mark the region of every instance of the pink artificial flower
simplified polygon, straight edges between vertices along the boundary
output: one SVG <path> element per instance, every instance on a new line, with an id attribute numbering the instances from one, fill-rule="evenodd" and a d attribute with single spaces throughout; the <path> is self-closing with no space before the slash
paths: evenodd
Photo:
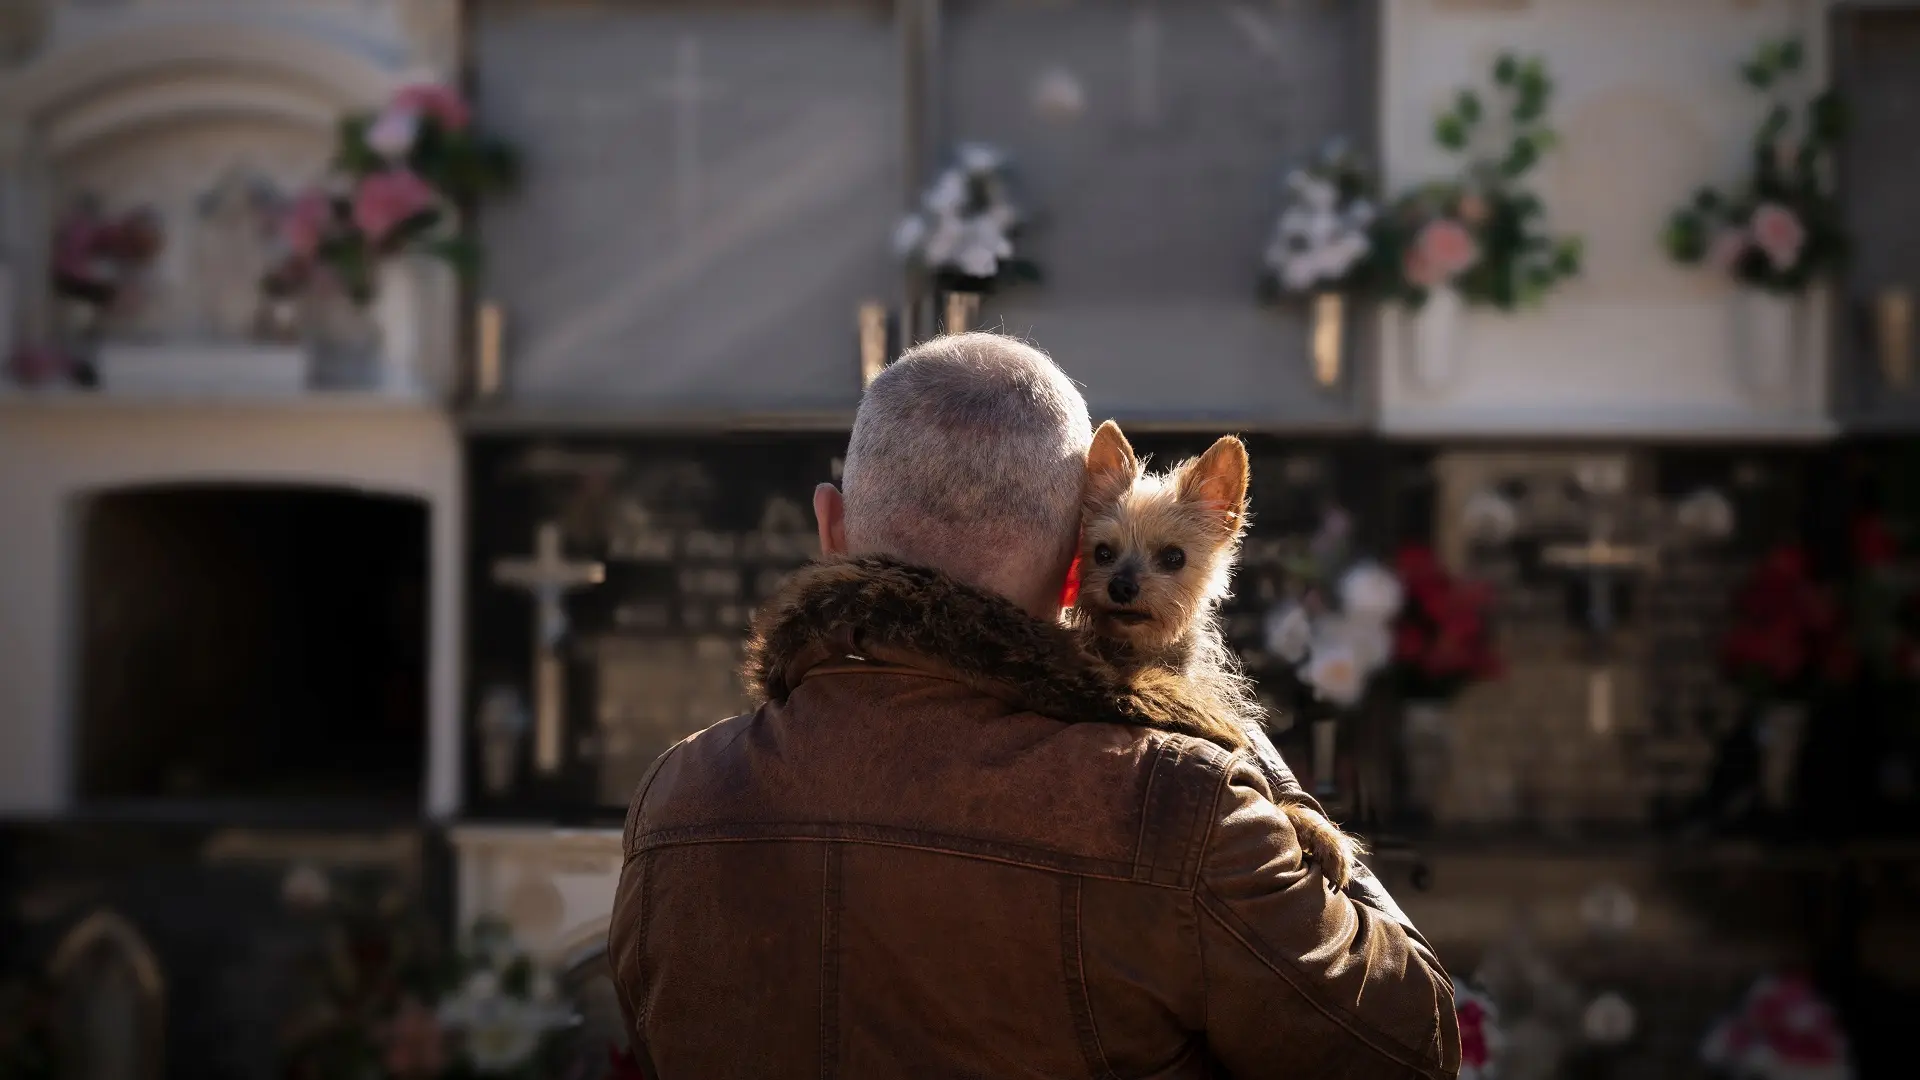
<path id="1" fill-rule="evenodd" d="M 393 99 L 390 110 L 396 112 L 405 112 L 433 119 L 450 131 L 462 131 L 471 121 L 471 110 L 456 90 L 436 84 L 416 84 L 401 89 Z"/>
<path id="2" fill-rule="evenodd" d="M 362 180 L 355 194 L 352 212 L 354 223 L 365 233 L 373 244 L 380 245 L 397 227 L 434 206 L 437 194 L 423 179 L 409 170 L 397 169 L 371 175 Z"/>
<path id="3" fill-rule="evenodd" d="M 1705 258 L 1707 265 L 1718 272 L 1731 274 L 1749 247 L 1749 238 L 1744 230 L 1730 227 L 1725 227 L 1715 234 L 1706 251 Z"/>
<path id="4" fill-rule="evenodd" d="M 413 111 L 394 107 L 382 112 L 367 129 L 365 140 L 369 148 L 389 161 L 404 159 L 415 144 L 420 124 L 419 115 Z"/>
<path id="5" fill-rule="evenodd" d="M 1793 212 L 1780 204 L 1770 202 L 1761 204 L 1753 213 L 1751 228 L 1755 244 L 1763 251 L 1776 271 L 1784 272 L 1790 269 L 1799 258 L 1806 239 L 1805 228 Z"/>
<path id="6" fill-rule="evenodd" d="M 42 345 L 38 346 L 24 346 L 12 355 L 10 366 L 16 379 L 24 385 L 33 386 L 65 377 L 75 367 L 73 357 L 54 346 Z"/>
<path id="7" fill-rule="evenodd" d="M 1415 284 L 1425 289 L 1445 284 L 1474 264 L 1479 256 L 1477 246 L 1469 230 L 1459 222 L 1449 218 L 1436 218 L 1422 228 L 1407 254 L 1405 266 L 1407 277 Z"/>
<path id="8" fill-rule="evenodd" d="M 282 239 L 292 254 L 299 260 L 309 260 L 316 254 L 332 215 L 332 202 L 324 192 L 309 189 L 296 198 L 286 212 L 281 222 Z"/>

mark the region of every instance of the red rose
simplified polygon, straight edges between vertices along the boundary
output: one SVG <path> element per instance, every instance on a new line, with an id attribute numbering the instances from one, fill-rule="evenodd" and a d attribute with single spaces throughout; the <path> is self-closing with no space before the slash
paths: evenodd
<path id="1" fill-rule="evenodd" d="M 1880 567 L 1892 562 L 1897 557 L 1897 547 L 1893 537 L 1883 521 L 1876 515 L 1864 514 L 1855 518 L 1851 527 L 1853 556 L 1858 563 L 1866 567 Z"/>

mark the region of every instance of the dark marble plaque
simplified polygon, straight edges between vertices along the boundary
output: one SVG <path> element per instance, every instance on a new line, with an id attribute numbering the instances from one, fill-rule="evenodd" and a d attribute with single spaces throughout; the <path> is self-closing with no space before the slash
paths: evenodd
<path id="1" fill-rule="evenodd" d="M 676 740 L 744 709 L 748 702 L 737 680 L 741 643 L 754 608 L 817 551 L 810 495 L 815 484 L 836 479 L 846 435 L 834 432 L 545 439 L 489 438 L 472 443 L 471 658 L 469 804 L 482 815 L 618 818 L 646 766 Z M 1364 545 L 1375 546 L 1389 525 L 1377 449 L 1356 442 L 1251 438 L 1255 520 L 1235 597 L 1224 611 L 1230 638 L 1253 674 L 1270 676 L 1275 712 L 1293 709 L 1291 680 L 1264 653 L 1262 619 L 1282 588 L 1282 548 L 1312 534 L 1331 508 L 1353 515 Z M 524 742 L 511 781 L 495 790 L 485 774 L 480 707 L 492 687 L 510 687 L 527 698 L 533 609 L 525 593 L 493 583 L 492 564 L 530 551 L 538 525 L 559 522 L 569 558 L 602 560 L 606 583 L 568 595 L 566 764 L 558 776 L 531 776 Z M 1159 467 L 1203 451 L 1213 436 L 1141 435 L 1133 443 Z M 1286 752 L 1304 761 L 1305 731 L 1282 734 Z"/>
<path id="2" fill-rule="evenodd" d="M 1836 15 L 1835 78 L 1848 110 L 1848 133 L 1842 159 L 1843 201 L 1852 247 L 1839 302 L 1837 404 L 1843 423 L 1858 430 L 1920 430 L 1920 214 L 1914 213 L 1914 193 L 1920 185 L 1920 58 L 1920 8 L 1860 6 Z"/>
<path id="3" fill-rule="evenodd" d="M 1283 176 L 1333 135 L 1365 147 L 1371 139 L 1374 41 L 1372 3 L 1231 3 L 1220 0 L 1095 0 L 958 0 L 942 5 L 933 129 L 938 153 L 960 140 L 996 143 L 1011 151 L 1036 220 L 1025 241 L 1048 276 L 1043 284 L 1017 286 L 987 302 L 982 321 L 1039 341 L 1081 382 L 1097 415 L 1226 418 L 1248 424 L 1301 427 L 1357 424 L 1366 398 L 1365 343 L 1350 340 L 1365 320 L 1352 321 L 1344 379 L 1332 389 L 1317 386 L 1309 373 L 1305 305 L 1268 307 L 1256 295 L 1262 254 L 1281 203 Z M 1079 97 L 1078 112 L 1060 107 L 1063 98 Z"/>
<path id="4" fill-rule="evenodd" d="M 859 393 L 856 312 L 865 299 L 892 300 L 900 280 L 888 239 L 903 193 L 900 63 L 895 31 L 885 5 L 821 2 L 776 5 L 483 0 L 474 19 L 479 108 L 525 152 L 525 190 L 488 206 L 481 227 L 489 250 L 484 294 L 503 305 L 507 393 L 515 404 L 575 404 L 606 408 L 816 409 L 851 405 Z"/>

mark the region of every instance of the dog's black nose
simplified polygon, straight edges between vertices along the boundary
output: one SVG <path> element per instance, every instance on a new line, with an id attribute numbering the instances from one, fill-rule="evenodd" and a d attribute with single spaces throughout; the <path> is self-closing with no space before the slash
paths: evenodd
<path id="1" fill-rule="evenodd" d="M 1140 593 L 1136 579 L 1130 574 L 1121 574 L 1110 579 L 1107 590 L 1110 599 L 1115 603 L 1124 605 L 1132 603 Z"/>

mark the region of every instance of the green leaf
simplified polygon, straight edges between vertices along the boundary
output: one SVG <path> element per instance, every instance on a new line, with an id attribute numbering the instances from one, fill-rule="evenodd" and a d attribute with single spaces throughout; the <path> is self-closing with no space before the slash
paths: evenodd
<path id="1" fill-rule="evenodd" d="M 1573 277 L 1580 273 L 1583 265 L 1584 245 L 1583 239 L 1579 237 L 1563 237 L 1555 245 L 1552 260 L 1552 268 L 1554 273 L 1561 277 Z"/>
<path id="2" fill-rule="evenodd" d="M 1777 53 L 1778 68 L 1783 71 L 1796 71 L 1801 67 L 1804 57 L 1804 48 L 1802 43 L 1798 38 L 1784 40 L 1780 43 Z"/>
<path id="3" fill-rule="evenodd" d="M 1774 143 L 1786 130 L 1791 120 L 1791 113 L 1785 103 L 1776 103 L 1771 108 L 1755 138 L 1756 146 L 1770 151 Z"/>
<path id="4" fill-rule="evenodd" d="M 1452 151 L 1461 151 L 1466 147 L 1468 136 L 1467 125 L 1457 116 L 1451 113 L 1447 113 L 1436 119 L 1434 131 L 1436 141 L 1443 147 Z"/>
<path id="5" fill-rule="evenodd" d="M 1702 187 L 1695 194 L 1693 202 L 1694 209 L 1703 214 L 1716 214 L 1725 206 L 1725 199 L 1718 191 L 1710 187 Z"/>
<path id="6" fill-rule="evenodd" d="M 1507 156 L 1500 165 L 1500 170 L 1507 178 L 1519 178 L 1537 163 L 1539 156 L 1534 143 L 1529 137 L 1523 135 L 1516 138 Z"/>
<path id="7" fill-rule="evenodd" d="M 1513 85 L 1519 73 L 1519 62 L 1515 55 L 1509 52 L 1502 52 L 1496 60 L 1493 70 L 1494 79 L 1497 84 L 1504 87 Z"/>
<path id="8" fill-rule="evenodd" d="M 1825 91 L 1816 96 L 1809 104 L 1809 125 L 1812 137 L 1824 143 L 1831 143 L 1843 137 L 1846 132 L 1848 117 L 1845 101 L 1832 91 Z"/>
<path id="9" fill-rule="evenodd" d="M 1756 61 L 1743 64 L 1740 70 L 1743 80 L 1755 89 L 1763 91 L 1768 90 L 1772 85 L 1774 77 L 1770 68 L 1763 64 Z"/>
<path id="10" fill-rule="evenodd" d="M 1480 99 L 1476 93 L 1470 89 L 1462 89 L 1458 94 L 1455 105 L 1455 114 L 1468 125 L 1476 124 L 1482 116 L 1482 107 Z"/>

